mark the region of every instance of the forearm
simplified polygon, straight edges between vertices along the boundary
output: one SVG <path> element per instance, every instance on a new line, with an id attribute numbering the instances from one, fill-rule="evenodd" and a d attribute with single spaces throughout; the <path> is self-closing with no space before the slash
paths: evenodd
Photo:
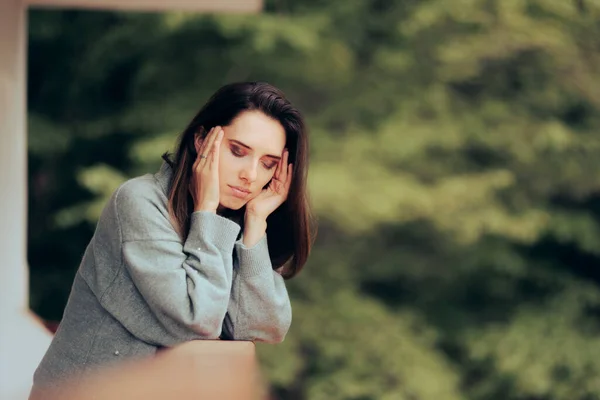
<path id="1" fill-rule="evenodd" d="M 236 250 L 238 262 L 234 267 L 232 290 L 226 317 L 224 323 L 226 332 L 233 340 L 249 340 L 275 343 L 282 342 L 291 324 L 291 306 L 284 280 L 277 272 L 273 270 L 269 255 L 266 237 L 263 235 L 262 239 L 249 249 L 242 240 L 236 243 Z"/>
<path id="2" fill-rule="evenodd" d="M 221 329 L 221 322 L 225 316 L 231 290 L 232 276 L 232 259 L 223 256 L 232 252 L 236 234 L 235 225 L 210 214 L 195 214 L 192 219 L 192 227 L 183 248 L 177 242 L 138 240 L 123 242 L 123 259 L 124 265 L 137 289 L 133 293 L 144 298 L 131 302 L 126 301 L 132 296 L 125 294 L 127 286 L 116 285 L 111 297 L 116 301 L 110 307 L 113 315 L 118 319 L 135 335 L 148 342 L 163 345 L 170 345 L 193 339 L 213 339 L 219 336 Z"/>

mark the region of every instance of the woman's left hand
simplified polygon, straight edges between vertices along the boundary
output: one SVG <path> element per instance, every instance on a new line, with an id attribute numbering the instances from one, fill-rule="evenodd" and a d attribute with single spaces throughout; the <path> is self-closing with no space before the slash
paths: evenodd
<path id="1" fill-rule="evenodd" d="M 287 198 L 291 183 L 293 169 L 292 164 L 288 164 L 288 156 L 290 152 L 286 149 L 278 163 L 274 174 L 268 186 L 258 195 L 247 203 L 246 208 L 246 218 L 250 217 L 256 219 L 265 219 L 282 204 Z"/>

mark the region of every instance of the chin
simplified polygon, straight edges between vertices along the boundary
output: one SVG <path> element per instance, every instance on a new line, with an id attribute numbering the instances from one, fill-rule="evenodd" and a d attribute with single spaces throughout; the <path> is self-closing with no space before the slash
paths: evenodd
<path id="1" fill-rule="evenodd" d="M 220 205 L 224 208 L 235 211 L 239 210 L 245 206 L 247 202 L 243 200 L 239 199 L 230 199 L 228 198 L 223 200 Z"/>

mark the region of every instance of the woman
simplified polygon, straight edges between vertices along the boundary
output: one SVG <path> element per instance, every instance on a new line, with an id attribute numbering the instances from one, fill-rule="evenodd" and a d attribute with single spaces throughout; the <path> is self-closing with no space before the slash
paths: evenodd
<path id="1" fill-rule="evenodd" d="M 306 262 L 312 242 L 310 214 L 306 191 L 308 160 L 308 140 L 303 118 L 278 89 L 266 83 L 236 83 L 221 88 L 196 115 L 182 135 L 175 156 L 163 155 L 165 161 L 158 173 L 131 179 L 117 189 L 103 211 L 75 278 L 62 321 L 50 346 L 34 376 L 34 389 L 58 384 L 64 378 L 121 360 L 153 355 L 159 349 L 192 340 L 209 339 L 249 340 L 275 343 L 283 341 L 291 322 L 291 308 L 284 280 L 297 274 Z"/>

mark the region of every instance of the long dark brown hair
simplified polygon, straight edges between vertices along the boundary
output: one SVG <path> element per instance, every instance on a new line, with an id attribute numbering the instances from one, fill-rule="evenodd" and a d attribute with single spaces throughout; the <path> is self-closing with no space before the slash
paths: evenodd
<path id="1" fill-rule="evenodd" d="M 198 133 L 203 139 L 213 126 L 228 126 L 241 112 L 257 110 L 279 122 L 284 128 L 286 135 L 286 146 L 289 152 L 289 163 L 293 163 L 293 176 L 287 200 L 267 218 L 267 234 L 271 261 L 273 269 L 281 269 L 282 276 L 288 280 L 300 272 L 307 260 L 316 232 L 315 222 L 311 214 L 306 187 L 309 149 L 307 131 L 302 115 L 285 97 L 280 90 L 269 84 L 261 82 L 240 82 L 226 85 L 219 89 L 196 115 L 180 136 L 174 157 L 167 153 L 162 156 L 173 169 L 173 174 L 168 197 L 169 212 L 173 224 L 183 240 L 187 238 L 193 205 L 189 187 L 192 176 L 192 167 L 197 156 L 193 140 Z M 244 207 L 237 212 L 229 210 L 229 216 L 243 222 Z"/>

